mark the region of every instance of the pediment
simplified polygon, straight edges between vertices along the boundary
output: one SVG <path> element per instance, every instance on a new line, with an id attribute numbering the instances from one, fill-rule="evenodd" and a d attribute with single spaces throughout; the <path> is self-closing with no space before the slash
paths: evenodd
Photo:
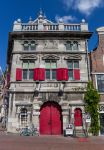
<path id="1" fill-rule="evenodd" d="M 32 54 L 28 54 L 28 55 L 25 54 L 21 56 L 20 59 L 27 59 L 25 60 L 29 59 L 36 60 L 37 58 L 38 57 Z"/>
<path id="2" fill-rule="evenodd" d="M 67 60 L 71 60 L 69 59 L 73 60 L 71 59 L 76 60 L 81 60 L 82 58 L 80 54 L 70 54 L 64 57 L 66 58 L 63 59 Z"/>
<path id="3" fill-rule="evenodd" d="M 43 19 L 42 22 L 44 24 L 53 24 L 53 22 L 47 19 Z M 31 22 L 31 24 L 35 25 L 33 24 L 38 24 L 39 23 L 39 19 L 38 18 Z"/>
<path id="4" fill-rule="evenodd" d="M 48 60 L 46 59 L 51 60 L 59 60 L 61 58 L 56 55 L 46 55 L 41 58 L 44 60 Z"/>

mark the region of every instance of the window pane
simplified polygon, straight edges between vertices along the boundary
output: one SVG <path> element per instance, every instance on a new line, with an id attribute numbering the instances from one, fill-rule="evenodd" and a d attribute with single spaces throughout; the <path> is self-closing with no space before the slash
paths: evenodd
<path id="1" fill-rule="evenodd" d="M 46 72 L 46 79 L 50 79 L 50 70 L 47 69 Z"/>
<path id="2" fill-rule="evenodd" d="M 33 79 L 34 71 L 33 70 L 29 70 L 29 79 Z"/>
<path id="3" fill-rule="evenodd" d="M 29 64 L 29 69 L 34 69 L 35 67 L 35 62 L 34 61 L 30 61 Z"/>
<path id="4" fill-rule="evenodd" d="M 56 79 L 56 70 L 52 70 L 52 79 Z"/>
<path id="5" fill-rule="evenodd" d="M 78 61 L 74 61 L 74 68 L 79 68 L 79 62 Z"/>
<path id="6" fill-rule="evenodd" d="M 68 72 L 69 80 L 73 80 L 74 79 L 73 76 L 73 70 L 68 70 Z"/>
<path id="7" fill-rule="evenodd" d="M 104 75 L 97 75 L 97 79 L 98 91 L 100 92 L 104 92 Z"/>
<path id="8" fill-rule="evenodd" d="M 72 45 L 70 41 L 66 43 L 66 50 L 72 50 Z"/>
<path id="9" fill-rule="evenodd" d="M 23 70 L 23 79 L 26 80 L 28 76 L 28 70 L 24 69 L 26 70 Z"/>
<path id="10" fill-rule="evenodd" d="M 24 50 L 29 50 L 29 45 L 28 41 L 24 41 Z"/>
<path id="11" fill-rule="evenodd" d="M 35 41 L 31 41 L 30 49 L 33 50 L 37 49 L 36 48 L 36 46 Z"/>
<path id="12" fill-rule="evenodd" d="M 73 62 L 71 61 L 69 62 L 68 63 L 68 68 L 71 69 L 73 68 Z"/>
<path id="13" fill-rule="evenodd" d="M 79 42 L 75 41 L 73 43 L 73 50 L 78 50 L 78 43 Z"/>
<path id="14" fill-rule="evenodd" d="M 24 61 L 23 64 L 23 69 L 28 69 L 28 61 Z"/>
<path id="15" fill-rule="evenodd" d="M 46 61 L 45 63 L 45 67 L 48 69 L 52 68 L 51 67 L 50 61 Z"/>
<path id="16" fill-rule="evenodd" d="M 52 61 L 51 64 L 51 68 L 55 68 L 56 69 L 57 68 L 56 61 Z"/>

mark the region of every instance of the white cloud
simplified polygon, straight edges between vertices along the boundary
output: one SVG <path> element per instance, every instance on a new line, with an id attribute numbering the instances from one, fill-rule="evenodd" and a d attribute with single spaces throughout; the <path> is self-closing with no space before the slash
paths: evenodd
<path id="1" fill-rule="evenodd" d="M 97 7 L 102 7 L 104 2 L 102 1 L 104 0 L 63 0 L 64 5 L 67 7 L 68 10 L 70 8 L 78 10 L 82 13 L 88 15 L 90 15 L 94 9 L 99 8 Z"/>
<path id="2" fill-rule="evenodd" d="M 55 19 L 57 22 L 62 21 L 65 23 L 67 23 L 71 21 L 71 22 L 76 20 L 77 19 L 73 16 L 68 15 L 70 16 L 66 16 L 60 17 L 58 14 L 57 16 L 56 14 Z"/>

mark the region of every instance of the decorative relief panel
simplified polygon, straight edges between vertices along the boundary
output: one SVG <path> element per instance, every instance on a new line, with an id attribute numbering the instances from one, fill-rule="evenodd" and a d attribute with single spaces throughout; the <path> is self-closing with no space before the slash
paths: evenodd
<path id="1" fill-rule="evenodd" d="M 54 40 L 45 40 L 44 45 L 44 49 L 58 49 L 58 41 Z"/>
<path id="2" fill-rule="evenodd" d="M 64 93 L 63 96 L 63 100 L 69 101 L 74 100 L 83 100 L 83 94 L 68 94 Z"/>
<path id="3" fill-rule="evenodd" d="M 58 93 L 40 93 L 40 97 L 39 95 L 41 101 L 44 102 L 48 101 L 52 101 L 59 102 L 60 100 L 60 96 L 59 98 Z"/>
<path id="4" fill-rule="evenodd" d="M 24 108 L 28 109 L 27 110 L 27 113 L 32 113 L 32 106 L 18 106 L 20 105 L 16 106 L 16 113 L 19 114 L 21 113 L 21 109 Z"/>
<path id="5" fill-rule="evenodd" d="M 33 94 L 16 94 L 15 99 L 15 101 L 25 101 L 23 100 L 27 101 L 26 100 L 28 101 L 32 99 L 33 98 Z"/>

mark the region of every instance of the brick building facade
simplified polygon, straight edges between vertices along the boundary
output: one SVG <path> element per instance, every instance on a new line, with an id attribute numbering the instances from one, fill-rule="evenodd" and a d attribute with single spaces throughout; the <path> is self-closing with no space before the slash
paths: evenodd
<path id="1" fill-rule="evenodd" d="M 98 45 L 93 51 L 89 53 L 90 62 L 90 66 L 91 78 L 95 87 L 98 91 L 100 95 L 100 110 L 99 108 L 100 115 L 99 122 L 101 127 L 99 135 L 100 133 L 101 135 L 104 134 L 104 128 L 103 130 L 104 126 L 104 27 L 102 27 L 97 29 L 98 39 Z"/>

